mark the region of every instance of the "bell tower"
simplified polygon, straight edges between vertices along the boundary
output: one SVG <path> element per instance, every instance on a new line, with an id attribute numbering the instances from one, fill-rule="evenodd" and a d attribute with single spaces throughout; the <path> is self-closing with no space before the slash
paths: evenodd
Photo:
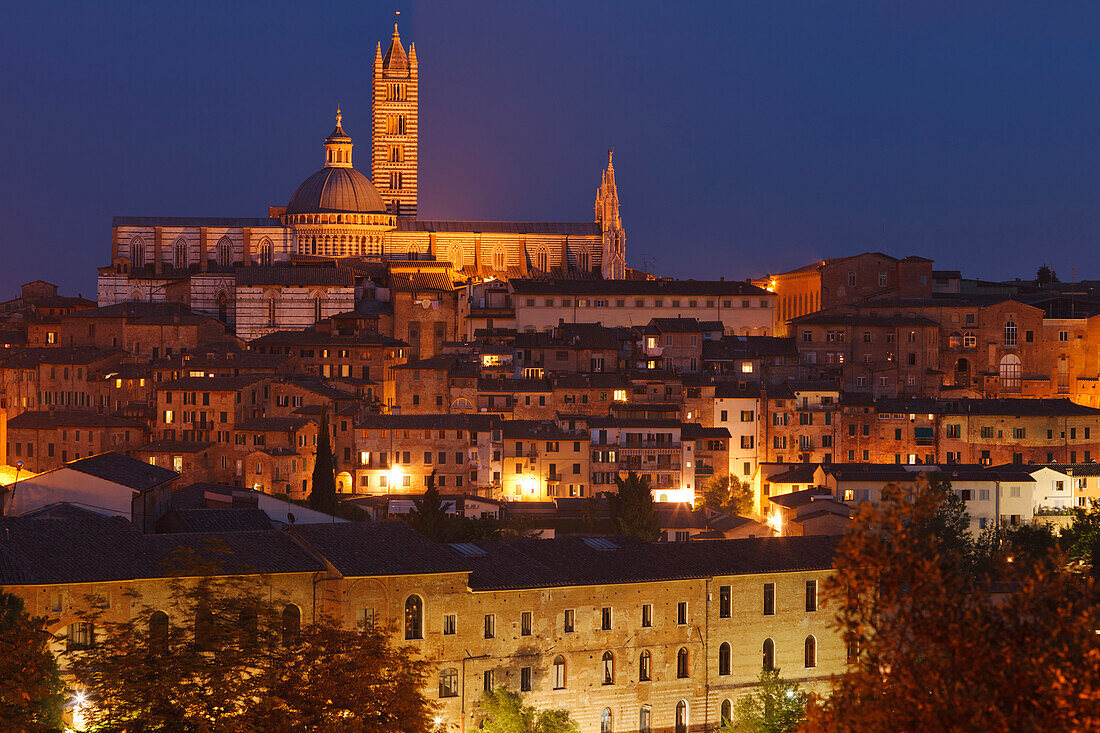
<path id="1" fill-rule="evenodd" d="M 604 279 L 625 279 L 625 232 L 622 226 L 617 189 L 613 164 L 613 151 L 609 150 L 607 166 L 603 173 L 602 182 L 597 191 L 595 203 L 595 222 L 601 225 L 602 239 L 602 258 L 601 273 Z"/>
<path id="2" fill-rule="evenodd" d="M 371 177 L 389 212 L 403 218 L 416 218 L 418 203 L 417 189 L 418 169 L 418 63 L 414 44 L 410 44 L 408 55 L 401 44 L 396 21 L 390 44 L 384 56 L 379 43 L 376 49 L 373 72 L 372 123 L 372 154 Z"/>

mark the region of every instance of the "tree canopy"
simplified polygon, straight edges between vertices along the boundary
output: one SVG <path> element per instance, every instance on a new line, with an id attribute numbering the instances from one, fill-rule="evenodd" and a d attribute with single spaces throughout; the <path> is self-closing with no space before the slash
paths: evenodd
<path id="1" fill-rule="evenodd" d="M 525 705 L 520 695 L 503 687 L 483 693 L 479 705 L 482 718 L 479 730 L 483 733 L 579 733 L 579 726 L 571 717 L 568 709 L 539 709 L 529 705 Z"/>
<path id="2" fill-rule="evenodd" d="M 609 504 L 612 518 L 619 533 L 624 536 L 632 536 L 650 542 L 655 542 L 661 537 L 660 525 L 652 495 L 650 482 L 631 471 L 626 478 L 616 477 L 618 493 L 609 497 Z"/>
<path id="3" fill-rule="evenodd" d="M 792 733 L 804 719 L 808 695 L 800 689 L 798 685 L 784 680 L 780 677 L 778 669 L 763 669 L 760 675 L 757 686 L 751 694 L 741 697 L 734 708 L 732 721 L 722 721 L 721 731 L 748 733 Z"/>
<path id="4" fill-rule="evenodd" d="M 806 729 L 820 731 L 943 730 L 988 732 L 1026 730 L 1061 731 L 1095 730 L 1100 723 L 1100 615 L 1094 582 L 1090 576 L 1067 569 L 1064 556 L 1021 534 L 1003 545 L 986 538 L 988 549 L 977 552 L 965 531 L 964 516 L 945 481 L 923 481 L 912 492 L 888 485 L 878 506 L 867 503 L 860 508 L 851 531 L 840 541 L 831 578 L 825 584 L 826 600 L 836 610 L 836 625 L 848 649 L 849 664 L 825 700 L 811 702 Z M 1013 554 L 1026 545 L 1032 551 L 1023 559 Z"/>
<path id="5" fill-rule="evenodd" d="M 49 647 L 51 636 L 45 629 L 45 619 L 32 617 L 26 613 L 22 599 L 0 590 L 0 720 L 15 730 L 42 731 L 60 729 L 64 699 L 64 690 L 56 661 Z"/>
<path id="6" fill-rule="evenodd" d="M 746 516 L 752 512 L 755 498 L 753 490 L 749 483 L 740 481 L 736 476 L 726 475 L 713 478 L 705 484 L 696 500 L 696 508 L 707 508 L 712 510 L 740 516 Z"/>
<path id="7" fill-rule="evenodd" d="M 446 542 L 446 526 L 448 518 L 441 496 L 436 485 L 436 473 L 434 469 L 427 479 L 426 491 L 422 497 L 413 499 L 414 508 L 410 511 L 409 520 L 411 525 L 427 538 L 436 542 Z"/>

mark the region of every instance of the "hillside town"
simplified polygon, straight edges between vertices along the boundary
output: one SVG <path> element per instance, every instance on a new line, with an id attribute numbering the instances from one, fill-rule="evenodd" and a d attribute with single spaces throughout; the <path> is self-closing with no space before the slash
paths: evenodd
<path id="1" fill-rule="evenodd" d="M 374 49 L 372 120 L 336 120 L 321 146 L 323 167 L 262 215 L 237 218 L 114 216 L 91 299 L 36 279 L 0 306 L 0 586 L 46 623 L 57 658 L 93 649 L 105 626 L 132 623 L 142 600 L 168 645 L 169 619 L 200 639 L 204 616 L 180 620 L 170 611 L 183 572 L 168 562 L 182 550 L 225 563 L 215 574 L 263 583 L 276 603 L 283 645 L 323 617 L 344 628 L 386 628 L 426 664 L 424 687 L 434 731 L 478 730 L 478 698 L 505 687 L 537 706 L 567 709 L 580 730 L 685 733 L 734 725 L 735 709 L 768 670 L 820 697 L 858 661 L 862 646 L 838 630 L 823 600 L 843 544 L 869 512 L 893 510 L 893 494 L 942 482 L 959 502 L 968 542 L 1023 527 L 1068 528 L 1100 495 L 1100 281 L 1063 282 L 1048 266 L 1006 282 L 943 268 L 915 253 L 849 252 L 750 278 L 678 279 L 641 269 L 626 254 L 628 199 L 619 200 L 613 153 L 602 164 L 592 215 L 582 222 L 443 221 L 418 219 L 419 62 L 394 25 L 393 38 Z M 622 514 L 640 486 L 653 526 L 631 537 Z M 369 177 L 356 171 L 346 126 L 369 130 Z M 65 724 L 80 731 L 97 718 L 82 692 L 65 703 Z M 423 530 L 433 500 L 449 530 Z M 79 662 L 62 662 L 61 674 L 80 674 Z"/>

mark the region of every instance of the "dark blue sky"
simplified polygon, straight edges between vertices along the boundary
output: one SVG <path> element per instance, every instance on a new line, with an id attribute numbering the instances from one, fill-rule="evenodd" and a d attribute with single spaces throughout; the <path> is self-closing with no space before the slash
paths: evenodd
<path id="1" fill-rule="evenodd" d="M 1100 277 L 1094 254 L 1100 235 L 1100 57 L 1096 43 L 1100 5 L 1087 2 L 842 2 L 595 2 L 580 0 L 533 3 L 512 1 L 399 3 L 403 39 L 416 42 L 421 66 L 421 215 L 426 218 L 589 220 L 607 146 L 614 146 L 630 264 L 677 276 L 743 278 L 864 250 L 923 255 L 977 277 L 1029 277 L 1046 260 L 1063 276 Z M 345 129 L 358 140 L 356 166 L 369 172 L 369 83 L 375 43 L 390 39 L 392 7 L 378 3 L 294 3 L 266 2 L 7 3 L 0 26 L 0 248 L 0 298 L 31 278 L 51 279 L 67 290 L 93 294 L 96 267 L 108 263 L 111 215 L 256 216 L 286 202 L 298 183 L 321 165 L 321 139 L 330 131 L 336 102 L 343 106 Z"/>

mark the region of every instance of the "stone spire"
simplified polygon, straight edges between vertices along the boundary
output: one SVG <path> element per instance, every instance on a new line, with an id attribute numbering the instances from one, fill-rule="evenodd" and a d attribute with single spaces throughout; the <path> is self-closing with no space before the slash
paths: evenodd
<path id="1" fill-rule="evenodd" d="M 352 167 L 352 150 L 353 146 L 352 139 L 342 130 L 342 111 L 338 108 L 336 112 L 336 126 L 332 133 L 325 139 L 325 167 Z"/>
<path id="2" fill-rule="evenodd" d="M 395 20 L 393 33 L 391 39 L 391 43 L 384 57 L 382 66 L 383 70 L 387 75 L 398 76 L 404 76 L 408 74 L 409 68 L 409 60 L 401 43 L 396 20 Z"/>
<path id="3" fill-rule="evenodd" d="M 602 181 L 597 191 L 595 203 L 595 222 L 601 225 L 603 252 L 601 270 L 604 279 L 621 279 L 625 277 L 625 232 L 622 226 L 617 188 L 613 163 L 613 150 L 608 150 L 607 166 L 603 173 Z"/>

